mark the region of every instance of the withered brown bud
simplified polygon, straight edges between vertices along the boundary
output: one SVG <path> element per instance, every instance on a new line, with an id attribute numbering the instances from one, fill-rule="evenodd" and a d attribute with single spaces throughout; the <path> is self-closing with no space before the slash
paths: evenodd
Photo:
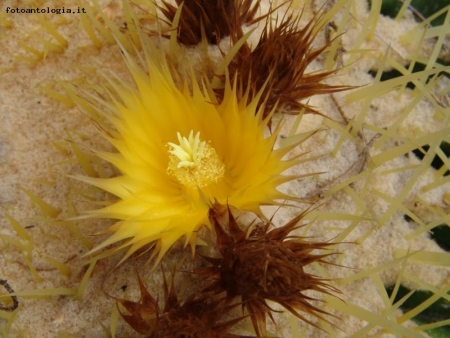
<path id="1" fill-rule="evenodd" d="M 307 290 L 313 290 L 327 294 L 340 293 L 337 289 L 329 284 L 328 280 L 313 275 L 304 271 L 304 267 L 313 262 L 327 263 L 324 258 L 334 254 L 330 253 L 320 255 L 311 253 L 315 249 L 323 250 L 334 244 L 326 242 L 310 242 L 301 237 L 290 235 L 293 230 L 298 227 L 298 222 L 304 215 L 298 216 L 284 226 L 268 231 L 270 222 L 266 222 L 252 229 L 249 234 L 241 230 L 229 208 L 221 205 L 217 204 L 210 209 L 209 216 L 217 237 L 217 243 L 221 258 L 204 257 L 212 266 L 195 270 L 196 274 L 213 281 L 203 290 L 203 294 L 219 294 L 225 291 L 228 302 L 232 301 L 237 297 L 241 298 L 242 306 L 246 308 L 258 336 L 266 336 L 266 315 L 272 318 L 271 311 L 265 300 L 269 300 L 278 303 L 300 319 L 314 326 L 318 327 L 315 323 L 305 318 L 302 312 L 314 315 L 322 319 L 327 320 L 323 317 L 327 312 L 309 303 L 315 299 L 303 294 Z"/>
<path id="2" fill-rule="evenodd" d="M 163 14 L 172 25 L 177 11 L 181 4 L 183 4 L 177 34 L 179 44 L 190 46 L 199 44 L 202 40 L 204 36 L 209 44 L 218 44 L 222 38 L 233 35 L 233 38 L 238 39 L 242 36 L 242 30 L 241 26 L 254 20 L 260 1 L 244 0 L 176 0 L 177 6 L 172 5 L 166 1 L 162 1 L 163 5 L 159 7 Z"/>
<path id="3" fill-rule="evenodd" d="M 278 112 L 295 114 L 304 109 L 306 113 L 320 113 L 307 103 L 298 102 L 315 95 L 328 94 L 353 88 L 352 86 L 340 85 L 329 85 L 322 82 L 337 70 L 313 72 L 306 73 L 307 67 L 324 53 L 332 42 L 327 42 L 322 46 L 314 48 L 314 41 L 318 31 L 317 26 L 320 21 L 320 13 L 311 19 L 306 25 L 300 28 L 300 18 L 289 15 L 284 16 L 278 26 L 269 15 L 266 20 L 266 24 L 257 46 L 252 50 L 246 46 L 242 47 L 228 66 L 228 72 L 231 79 L 237 76 L 237 93 L 243 95 L 249 90 L 248 101 L 252 101 L 255 96 L 262 91 L 259 105 L 264 103 L 265 115 L 266 117 L 276 105 Z M 220 90 L 217 90 L 218 96 L 220 101 Z"/>
<path id="4" fill-rule="evenodd" d="M 128 314 L 124 313 L 119 309 L 120 314 L 123 318 L 133 329 L 149 338 L 174 338 L 178 337 L 205 338 L 224 338 L 245 337 L 229 333 L 229 329 L 244 318 L 241 317 L 226 321 L 219 320 L 237 305 L 226 305 L 223 299 L 212 298 L 208 297 L 197 297 L 193 295 L 189 297 L 182 303 L 178 299 L 173 282 L 169 290 L 165 277 L 163 277 L 164 283 L 164 308 L 161 310 L 158 305 L 158 301 L 147 291 L 140 277 L 139 282 L 141 297 L 138 302 L 115 298 L 119 304 L 128 311 Z"/>

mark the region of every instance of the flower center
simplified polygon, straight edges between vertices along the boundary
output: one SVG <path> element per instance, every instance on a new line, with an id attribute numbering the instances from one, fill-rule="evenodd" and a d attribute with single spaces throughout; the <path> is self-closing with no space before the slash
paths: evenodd
<path id="1" fill-rule="evenodd" d="M 200 140 L 200 132 L 197 132 L 195 136 L 193 130 L 191 130 L 188 138 L 182 137 L 180 133 L 177 133 L 179 144 L 175 144 L 171 142 L 167 144 L 170 148 L 169 153 L 169 163 L 167 169 L 168 174 L 175 177 L 181 184 L 190 187 L 204 187 L 219 180 L 224 176 L 225 170 L 225 166 L 219 158 L 215 150 L 206 142 Z"/>

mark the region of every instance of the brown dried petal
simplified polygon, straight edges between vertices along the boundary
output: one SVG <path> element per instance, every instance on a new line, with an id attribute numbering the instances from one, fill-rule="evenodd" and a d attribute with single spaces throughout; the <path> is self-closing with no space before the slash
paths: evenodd
<path id="1" fill-rule="evenodd" d="M 265 325 L 267 314 L 272 319 L 271 310 L 267 305 L 266 300 L 277 302 L 299 318 L 312 325 L 317 325 L 306 319 L 300 312 L 311 314 L 326 320 L 322 315 L 327 313 L 311 304 L 314 299 L 304 294 L 305 290 L 313 290 L 327 294 L 339 293 L 337 289 L 328 284 L 328 280 L 312 275 L 304 271 L 304 267 L 313 262 L 328 263 L 323 259 L 333 253 L 319 255 L 310 253 L 317 249 L 325 249 L 335 243 L 321 242 L 308 242 L 302 237 L 290 235 L 291 231 L 298 227 L 298 223 L 304 214 L 300 215 L 281 227 L 268 231 L 270 222 L 254 227 L 247 237 L 245 232 L 241 230 L 229 208 L 216 203 L 210 210 L 210 220 L 216 232 L 218 248 L 221 254 L 221 258 L 212 258 L 204 257 L 212 266 L 193 271 L 211 282 L 203 291 L 204 294 L 219 294 L 225 291 L 228 304 L 237 297 L 242 298 L 242 305 L 249 314 L 258 337 L 266 334 Z"/>
<path id="2" fill-rule="evenodd" d="M 242 48 L 230 64 L 228 68 L 230 78 L 238 77 L 237 86 L 237 92 L 244 96 L 248 89 L 250 94 L 247 100 L 251 101 L 262 90 L 259 106 L 264 103 L 265 117 L 276 107 L 280 111 L 286 113 L 299 113 L 303 108 L 307 112 L 318 113 L 314 108 L 305 103 L 298 102 L 315 95 L 327 94 L 350 89 L 353 86 L 337 85 L 328 85 L 321 82 L 336 72 L 337 70 L 306 73 L 307 67 L 330 47 L 331 41 L 318 48 L 314 48 L 313 44 L 317 34 L 315 30 L 321 16 L 314 16 L 303 28 L 299 27 L 300 18 L 289 15 L 284 17 L 278 26 L 274 27 L 271 16 L 267 18 L 265 27 L 258 43 L 253 52 L 248 48 Z M 223 90 L 217 90 L 219 101 L 223 94 Z"/>
<path id="3" fill-rule="evenodd" d="M 181 337 L 204 338 L 225 338 L 242 337 L 227 332 L 233 326 L 245 317 L 241 317 L 221 322 L 221 318 L 232 310 L 237 305 L 226 305 L 223 299 L 214 299 L 210 297 L 199 297 L 192 295 L 181 304 L 176 293 L 173 282 L 169 288 L 163 271 L 163 283 L 165 306 L 161 312 L 156 301 L 147 291 L 140 278 L 139 281 L 141 296 L 138 302 L 134 302 L 121 299 L 116 299 L 130 314 L 125 314 L 119 309 L 120 313 L 124 319 L 134 330 L 151 338 L 166 338 Z"/>
<path id="4" fill-rule="evenodd" d="M 126 315 L 119 310 L 120 314 L 129 325 L 138 332 L 142 334 L 148 334 L 151 330 L 154 323 L 154 319 L 156 315 L 158 310 L 157 306 L 157 302 L 150 294 L 145 287 L 140 277 L 138 276 L 140 290 L 141 296 L 138 302 L 134 302 L 122 299 L 116 299 L 116 301 L 122 305 L 130 314 Z"/>
<path id="5" fill-rule="evenodd" d="M 177 6 L 172 5 L 164 0 L 160 9 L 169 22 L 173 23 L 177 11 L 181 4 L 183 3 L 178 29 L 178 42 L 184 45 L 190 46 L 199 44 L 202 40 L 204 36 L 209 44 L 218 44 L 222 38 L 232 35 L 235 40 L 239 39 L 243 35 L 241 26 L 246 23 L 249 23 L 255 20 L 256 12 L 259 6 L 260 0 L 256 1 L 248 0 L 176 0 Z"/>

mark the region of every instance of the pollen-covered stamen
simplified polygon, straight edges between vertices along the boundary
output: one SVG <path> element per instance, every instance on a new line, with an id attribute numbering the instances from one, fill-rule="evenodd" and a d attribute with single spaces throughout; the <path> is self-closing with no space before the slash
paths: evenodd
<path id="1" fill-rule="evenodd" d="M 172 148 L 169 153 L 176 156 L 179 160 L 177 165 L 177 169 L 185 167 L 194 168 L 198 166 L 203 155 L 206 143 L 205 141 L 200 141 L 200 132 L 197 133 L 194 138 L 193 131 L 194 130 L 190 130 L 189 138 L 182 137 L 178 131 L 177 135 L 179 143 L 179 146 L 169 141 L 168 146 Z"/>
<path id="2" fill-rule="evenodd" d="M 207 142 L 200 139 L 200 132 L 197 132 L 195 136 L 192 129 L 188 137 L 182 137 L 180 133 L 177 133 L 179 144 L 175 144 L 170 141 L 167 145 L 171 148 L 169 151 L 169 163 L 167 169 L 167 173 L 173 176 L 182 184 L 189 187 L 205 187 L 211 183 L 219 181 L 224 175 L 225 171 L 225 166 L 219 158 L 215 150 Z"/>

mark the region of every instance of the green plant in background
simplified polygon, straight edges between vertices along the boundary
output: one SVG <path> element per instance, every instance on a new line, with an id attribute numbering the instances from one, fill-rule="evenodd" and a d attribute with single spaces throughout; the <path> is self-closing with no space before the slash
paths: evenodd
<path id="1" fill-rule="evenodd" d="M 450 305 L 450 294 L 447 294 L 446 296 L 435 301 L 427 308 L 416 315 L 413 319 L 417 324 L 422 325 L 426 328 L 427 325 L 437 322 L 448 322 L 449 318 L 448 309 Z M 399 302 L 403 303 L 400 307 L 403 311 L 407 312 L 430 300 L 434 292 L 417 290 L 412 292 L 408 289 L 402 286 L 400 286 L 395 297 L 394 302 Z M 450 333 L 450 325 L 443 326 L 438 328 L 433 328 L 431 324 L 429 330 L 424 330 L 433 337 L 441 338 L 442 337 L 448 337 Z M 386 289 L 390 297 L 395 287 L 391 286 Z"/>
<path id="2" fill-rule="evenodd" d="M 401 9 L 408 5 L 417 12 L 414 12 L 424 18 L 428 18 L 440 10 L 444 8 L 450 4 L 448 0 L 433 0 L 435 1 L 417 0 L 404 1 L 394 0 L 382 0 L 381 10 L 381 14 L 387 15 L 395 19 Z M 431 21 L 431 26 L 439 26 L 443 24 L 445 19 L 445 13 L 443 13 Z"/>
<path id="3" fill-rule="evenodd" d="M 417 20 L 420 21 L 431 16 L 440 11 L 443 12 L 430 22 L 430 26 L 438 26 L 443 25 L 446 18 L 446 12 L 444 11 L 450 4 L 448 0 L 427 1 L 419 0 L 414 0 L 407 2 L 401 2 L 397 0 L 382 0 L 381 14 L 387 15 L 394 19 L 408 4 L 415 14 Z M 426 324 L 442 321 L 442 325 L 448 322 L 446 326 L 438 328 L 427 330 L 428 334 L 434 337 L 446 337 L 450 335 L 449 308 L 449 298 L 447 293 L 446 298 L 440 298 L 414 317 L 413 320 L 426 328 Z M 403 303 L 400 307 L 403 311 L 407 312 L 419 306 L 430 298 L 434 292 L 426 291 L 416 291 L 413 293 L 401 285 L 395 297 L 394 302 L 399 302 L 404 296 Z M 448 223 L 439 225 L 430 230 L 430 237 L 443 249 L 450 252 L 450 228 Z M 447 167 L 440 156 L 450 157 L 450 144 L 445 141 L 440 144 L 441 156 L 435 155 L 430 164 L 435 170 L 446 169 Z M 383 72 L 379 81 L 384 81 L 396 78 L 403 75 L 397 70 Z M 425 145 L 422 147 L 414 150 L 411 152 L 421 160 L 430 149 L 430 145 Z M 427 68 L 427 65 L 422 63 L 414 63 L 412 73 L 423 71 Z M 447 56 L 447 60 L 439 59 L 436 61 L 445 65 L 449 65 L 450 61 Z M 392 294 L 394 287 L 388 286 L 387 290 L 390 296 Z M 449 71 L 438 74 L 442 76 L 450 77 Z M 414 89 L 415 85 L 410 81 L 406 87 Z M 447 177 L 450 173 L 447 169 L 442 175 Z M 406 214 L 405 217 L 408 221 L 412 221 Z"/>

